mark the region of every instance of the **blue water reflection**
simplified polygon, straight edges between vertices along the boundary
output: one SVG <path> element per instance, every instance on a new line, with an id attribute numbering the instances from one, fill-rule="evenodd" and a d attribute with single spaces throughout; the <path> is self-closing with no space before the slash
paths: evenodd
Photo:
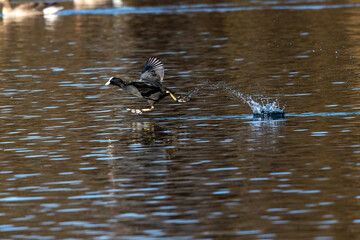
<path id="1" fill-rule="evenodd" d="M 232 3 L 225 4 L 205 4 L 183 5 L 161 6 L 153 7 L 155 6 L 143 7 L 130 7 L 126 6 L 118 8 L 100 9 L 92 9 L 70 10 L 64 10 L 59 13 L 59 15 L 89 14 L 170 14 L 197 13 L 226 12 L 249 11 L 277 10 L 320 10 L 327 9 L 350 8 L 356 8 L 360 7 L 360 4 L 347 4 L 325 5 L 277 5 L 273 6 L 269 5 L 261 6 L 246 6 L 242 7 Z"/>

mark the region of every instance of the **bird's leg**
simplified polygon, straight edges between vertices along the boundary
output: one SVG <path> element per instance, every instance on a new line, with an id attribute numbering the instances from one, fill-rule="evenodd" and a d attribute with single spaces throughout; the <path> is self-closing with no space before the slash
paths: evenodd
<path id="1" fill-rule="evenodd" d="M 154 106 L 153 105 L 149 108 L 143 109 L 140 110 L 144 112 L 149 112 L 154 110 Z"/>
<path id="2" fill-rule="evenodd" d="M 166 93 L 170 95 L 173 99 L 175 101 L 177 101 L 177 99 L 170 91 L 166 91 Z"/>
<path id="3" fill-rule="evenodd" d="M 184 99 L 179 97 L 178 99 L 175 95 L 174 97 L 174 93 L 173 95 L 170 91 L 166 91 L 166 93 L 167 93 L 171 96 L 174 101 L 179 102 L 186 102 L 188 101 Z"/>
<path id="4" fill-rule="evenodd" d="M 138 114 L 142 114 L 144 112 L 149 112 L 153 110 L 154 110 L 154 106 L 149 107 L 151 108 L 139 109 L 128 109 L 128 111 L 130 111 L 132 113 Z"/>

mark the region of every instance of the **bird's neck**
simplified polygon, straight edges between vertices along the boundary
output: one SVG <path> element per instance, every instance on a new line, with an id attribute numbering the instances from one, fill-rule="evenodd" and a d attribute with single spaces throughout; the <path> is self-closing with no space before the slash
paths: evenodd
<path id="1" fill-rule="evenodd" d="M 124 88 L 126 85 L 126 83 L 122 80 L 120 80 L 116 82 L 116 85 L 120 87 L 120 88 Z"/>
<path id="2" fill-rule="evenodd" d="M 12 9 L 12 7 L 9 0 L 4 0 L 2 1 L 4 6 L 2 7 L 8 11 L 11 11 Z"/>

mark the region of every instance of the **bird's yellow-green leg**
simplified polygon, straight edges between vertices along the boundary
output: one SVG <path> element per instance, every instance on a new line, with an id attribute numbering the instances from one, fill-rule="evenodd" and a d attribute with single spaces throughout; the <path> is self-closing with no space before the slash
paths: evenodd
<path id="1" fill-rule="evenodd" d="M 141 109 L 141 111 L 146 112 L 153 111 L 154 110 L 154 106 L 149 107 L 151 108 Z"/>
<path id="2" fill-rule="evenodd" d="M 151 108 L 141 109 L 126 109 L 132 113 L 138 114 L 142 114 L 144 112 L 148 112 L 154 110 L 154 106 L 149 107 Z"/>
<path id="3" fill-rule="evenodd" d="M 166 93 L 167 93 L 172 97 L 174 101 L 178 101 L 178 100 L 170 91 L 166 91 Z"/>

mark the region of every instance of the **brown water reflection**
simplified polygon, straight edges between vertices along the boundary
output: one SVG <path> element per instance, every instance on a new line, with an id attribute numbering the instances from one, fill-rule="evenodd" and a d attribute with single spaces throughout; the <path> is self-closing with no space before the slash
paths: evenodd
<path id="1" fill-rule="evenodd" d="M 40 17 L 6 22 L 4 18 L 0 27 L 0 148 L 1 152 L 0 235 L 2 239 L 163 239 L 356 239 L 360 232 L 358 183 L 359 137 L 358 27 L 356 23 L 360 8 L 356 5 L 348 7 L 336 1 L 289 3 L 281 0 L 278 4 L 246 1 L 225 6 L 245 6 L 246 10 L 172 12 L 156 14 L 171 2 L 153 2 L 146 4 L 153 13 L 144 13 L 134 4 L 131 13 L 84 12 L 80 10 L 66 12 L 52 21 Z M 158 56 L 166 65 L 165 84 L 181 95 L 204 85 L 192 101 L 178 104 L 167 98 L 158 104 L 154 112 L 142 115 L 132 115 L 124 110 L 136 106 L 146 106 L 146 102 L 104 85 L 109 76 L 118 75 L 128 80 L 136 78 L 146 59 L 152 55 Z M 276 121 L 253 121 L 249 106 L 218 89 L 204 86 L 208 84 L 224 83 L 259 100 L 261 96 L 279 100 L 281 105 L 286 104 L 287 119 Z M 272 6 L 307 6 L 316 4 L 327 6 L 340 6 L 327 9 L 271 9 Z M 221 8 L 218 1 L 209 1 L 207 7 L 211 9 Z"/>

